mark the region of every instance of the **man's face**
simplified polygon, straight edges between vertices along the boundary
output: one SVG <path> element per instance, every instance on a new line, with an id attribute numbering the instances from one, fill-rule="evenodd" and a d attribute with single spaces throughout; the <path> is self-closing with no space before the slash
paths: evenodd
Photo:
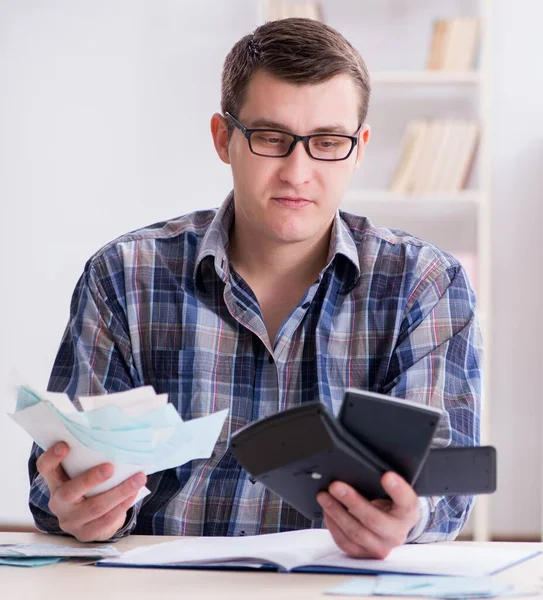
<path id="1" fill-rule="evenodd" d="M 225 162 L 230 162 L 234 180 L 236 227 L 242 227 L 249 236 L 262 236 L 275 243 L 293 243 L 316 240 L 327 232 L 350 179 L 362 156 L 364 147 L 369 138 L 369 128 L 362 127 L 357 145 L 347 160 L 331 162 L 315 160 L 308 155 L 302 141 L 298 142 L 290 156 L 279 158 L 258 156 L 252 153 L 242 132 L 235 128 L 226 150 L 227 155 L 219 153 Z M 313 85 L 295 85 L 280 80 L 260 70 L 252 78 L 248 86 L 246 101 L 236 118 L 247 128 L 266 128 L 279 129 L 301 135 L 323 132 L 353 135 L 358 128 L 359 90 L 348 75 L 339 75 L 324 83 Z"/>

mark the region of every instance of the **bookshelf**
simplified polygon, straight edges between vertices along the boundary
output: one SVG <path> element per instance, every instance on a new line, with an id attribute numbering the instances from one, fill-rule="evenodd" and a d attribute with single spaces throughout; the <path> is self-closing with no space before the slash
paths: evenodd
<path id="1" fill-rule="evenodd" d="M 481 79 L 480 73 L 475 71 L 469 72 L 445 72 L 420 70 L 422 71 L 376 71 L 371 73 L 372 86 L 391 85 L 478 85 Z"/>
<path id="2" fill-rule="evenodd" d="M 326 23 L 342 32 L 360 51 L 370 70 L 373 92 L 367 121 L 372 127 L 372 139 L 361 167 L 344 199 L 341 209 L 367 216 L 378 225 L 404 229 L 459 256 L 468 254 L 476 259 L 476 288 L 479 316 L 485 344 L 484 374 L 490 373 L 492 340 L 491 323 L 491 153 L 490 127 L 491 105 L 491 44 L 492 0 L 448 0 L 438 3 L 429 3 L 418 0 L 392 0 L 386 3 L 370 0 L 342 1 L 320 0 L 318 13 Z M 423 193 L 397 193 L 391 190 L 394 171 L 400 158 L 402 139 L 410 119 L 476 119 L 479 128 L 474 160 L 469 169 L 469 177 L 457 191 L 437 192 L 425 189 Z M 447 60 L 436 60 L 435 47 L 440 43 L 435 37 L 437 27 L 444 27 L 443 21 L 451 20 L 454 28 L 465 16 L 478 19 L 478 49 L 474 68 L 457 67 L 465 62 L 465 55 L 452 57 L 449 46 Z M 484 541 L 491 539 L 488 496 L 479 496 L 462 538 Z M 481 436 L 481 445 L 490 444 L 490 416 L 491 381 L 485 376 Z M 259 0 L 259 22 L 265 22 L 273 0 Z M 387 40 L 390 50 L 383 60 L 383 38 Z M 403 108 L 412 114 L 403 120 L 398 116 Z M 289 2 L 297 5 L 295 10 L 307 10 L 299 3 Z M 462 246 L 454 247 L 456 240 L 461 240 Z M 455 52 L 465 53 L 457 44 Z M 432 105 L 429 115 L 424 107 Z"/>
<path id="3" fill-rule="evenodd" d="M 413 202 L 466 202 L 476 204 L 481 203 L 481 195 L 479 190 L 464 190 L 454 193 L 429 193 L 417 195 L 397 193 L 391 190 L 375 189 L 352 189 L 346 192 L 342 208 L 350 207 L 354 209 L 360 209 L 360 202 L 400 202 L 404 203 Z"/>

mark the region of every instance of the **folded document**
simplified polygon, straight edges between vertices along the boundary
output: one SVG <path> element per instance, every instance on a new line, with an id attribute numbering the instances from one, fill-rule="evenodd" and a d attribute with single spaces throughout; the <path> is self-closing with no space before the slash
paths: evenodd
<path id="1" fill-rule="evenodd" d="M 31 567 L 52 564 L 65 559 L 76 558 L 96 559 L 108 557 L 112 558 L 120 555 L 120 552 L 113 546 L 83 546 L 79 547 L 63 546 L 51 544 L 0 544 L 0 565 Z"/>
<path id="2" fill-rule="evenodd" d="M 37 445 L 46 450 L 57 442 L 65 441 L 71 449 L 62 465 L 67 474 L 72 478 L 101 463 L 110 462 L 114 465 L 114 475 L 108 480 L 94 488 L 89 495 L 94 495 L 108 490 L 140 471 L 149 474 L 178 466 L 194 459 L 204 459 L 210 457 L 228 412 L 224 410 L 207 416 L 184 422 L 174 406 L 167 401 L 167 395 L 156 395 L 152 387 L 148 386 L 122 392 L 98 396 L 77 398 L 83 410 L 79 411 L 65 394 L 47 392 L 39 393 L 26 384 L 18 384 L 13 387 L 16 403 L 16 410 L 10 417 L 31 435 Z M 146 496 L 150 491 L 143 487 L 135 501 Z"/>

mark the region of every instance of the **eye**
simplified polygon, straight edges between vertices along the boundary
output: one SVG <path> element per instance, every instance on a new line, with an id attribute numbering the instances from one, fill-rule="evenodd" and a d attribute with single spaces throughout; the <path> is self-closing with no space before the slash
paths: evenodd
<path id="1" fill-rule="evenodd" d="M 351 142 L 347 138 L 331 135 L 327 136 L 324 135 L 312 138 L 312 146 L 314 151 L 323 153 L 338 152 L 342 152 L 350 146 Z"/>
<path id="2" fill-rule="evenodd" d="M 285 136 L 277 135 L 279 134 L 265 133 L 261 133 L 255 136 L 257 143 L 259 143 L 271 145 L 275 145 L 284 144 L 286 140 Z"/>
<path id="3" fill-rule="evenodd" d="M 330 149 L 334 148 L 338 146 L 340 142 L 338 140 L 330 139 L 321 139 L 323 140 L 319 140 L 319 145 L 324 149 Z"/>

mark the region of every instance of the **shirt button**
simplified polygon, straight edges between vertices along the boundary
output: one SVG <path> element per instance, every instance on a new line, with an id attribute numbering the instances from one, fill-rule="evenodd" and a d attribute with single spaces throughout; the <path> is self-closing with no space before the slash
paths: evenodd
<path id="1" fill-rule="evenodd" d="M 272 355 L 270 354 L 268 357 L 268 361 L 271 365 L 272 364 L 274 363 L 274 359 Z"/>
<path id="2" fill-rule="evenodd" d="M 311 303 L 307 302 L 303 304 L 302 303 L 302 308 L 305 309 L 309 308 L 310 304 Z"/>

